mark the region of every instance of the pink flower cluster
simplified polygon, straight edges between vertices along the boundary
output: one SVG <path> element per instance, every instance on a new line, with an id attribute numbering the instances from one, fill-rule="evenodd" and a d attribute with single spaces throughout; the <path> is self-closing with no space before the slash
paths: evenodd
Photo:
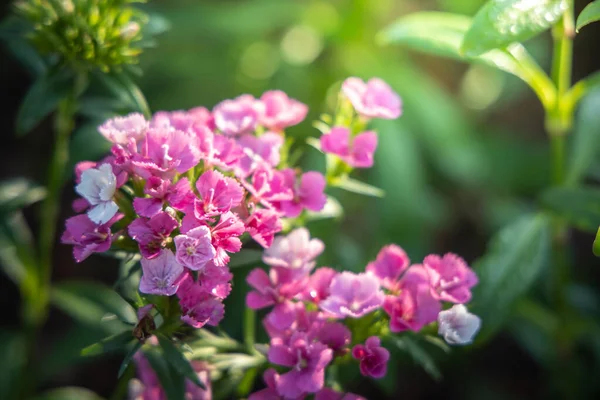
<path id="1" fill-rule="evenodd" d="M 347 318 L 358 319 L 383 309 L 382 317 L 388 316 L 390 331 L 397 332 L 407 330 L 418 331 L 427 325 L 436 321 L 441 310 L 441 302 L 462 303 L 469 302 L 471 295 L 470 288 L 477 283 L 477 277 L 462 259 L 452 254 L 427 256 L 421 265 L 411 265 L 406 253 L 395 244 L 384 247 L 373 262 L 369 263 L 364 273 L 338 272 L 328 267 L 316 268 L 315 259 L 325 248 L 319 239 L 310 239 L 307 229 L 299 228 L 284 236 L 278 236 L 271 247 L 264 252 L 263 261 L 270 267 L 268 272 L 260 268 L 252 270 L 246 280 L 253 289 L 247 296 L 246 305 L 253 309 L 272 308 L 262 322 L 270 337 L 269 362 L 290 369 L 280 375 L 271 370 L 265 377 L 271 398 L 296 399 L 323 390 L 325 368 L 337 357 L 343 357 L 351 350 L 352 357 L 359 361 L 361 374 L 380 379 L 386 372 L 389 353 L 381 344 L 379 336 L 371 336 L 363 343 L 354 342 L 352 332 L 346 325 Z"/>
<path id="2" fill-rule="evenodd" d="M 68 219 L 62 241 L 73 246 L 75 259 L 80 262 L 95 252 L 105 252 L 111 248 L 131 251 L 134 243 L 139 249 L 143 274 L 139 286 L 141 292 L 147 294 L 178 297 L 183 321 L 195 327 L 218 324 L 224 313 L 222 301 L 230 293 L 232 276 L 227 267 L 231 253 L 239 252 L 242 246 L 241 236 L 246 233 L 263 247 L 268 248 L 282 227 L 282 218 L 296 218 L 305 210 L 320 211 L 326 203 L 324 176 L 319 172 L 280 167 L 286 128 L 301 122 L 307 114 L 307 106 L 278 91 L 267 92 L 258 100 L 248 94 L 220 103 L 211 112 L 201 107 L 186 111 L 158 112 L 148 121 L 139 113 L 109 120 L 99 127 L 100 134 L 113 143 L 110 155 L 99 162 L 81 162 L 76 169 L 78 198 L 73 205 L 76 212 L 86 212 Z"/>

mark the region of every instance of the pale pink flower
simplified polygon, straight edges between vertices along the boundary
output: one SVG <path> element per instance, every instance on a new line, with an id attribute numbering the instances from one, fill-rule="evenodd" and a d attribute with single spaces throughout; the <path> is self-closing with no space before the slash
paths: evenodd
<path id="1" fill-rule="evenodd" d="M 356 168 L 370 168 L 373 164 L 373 157 L 378 144 L 377 134 L 373 131 L 367 131 L 360 133 L 352 138 L 349 128 L 338 126 L 332 128 L 328 133 L 321 136 L 320 141 L 322 152 L 329 153 L 336 155 L 349 165 Z"/>
<path id="2" fill-rule="evenodd" d="M 170 240 L 170 235 L 179 225 L 178 221 L 169 214 L 165 212 L 160 212 L 149 219 L 142 217 L 138 218 L 131 223 L 128 228 L 128 232 L 131 237 L 138 242 L 142 256 L 149 259 L 156 257 L 160 253 L 162 248 L 166 247 Z"/>
<path id="3" fill-rule="evenodd" d="M 284 92 L 277 90 L 265 92 L 260 99 L 264 107 L 264 111 L 260 116 L 259 123 L 269 129 L 280 131 L 290 126 L 296 125 L 303 121 L 308 111 L 308 107 L 304 104 L 296 100 L 289 98 Z"/>
<path id="4" fill-rule="evenodd" d="M 278 393 L 286 398 L 294 398 L 306 393 L 315 393 L 324 387 L 324 372 L 326 367 L 331 361 L 333 357 L 333 351 L 323 344 L 319 342 L 314 342 L 308 339 L 306 334 L 298 332 L 293 334 L 288 341 L 284 342 L 279 339 L 272 339 L 268 355 L 268 358 L 271 363 L 292 368 L 289 372 L 282 374 L 276 382 L 276 388 Z"/>
<path id="5" fill-rule="evenodd" d="M 390 357 L 389 351 L 381 346 L 381 342 L 379 338 L 375 336 L 371 336 L 366 341 L 364 345 L 358 344 L 352 350 L 352 357 L 360 361 L 360 370 L 362 375 L 378 379 L 384 377 L 387 371 L 387 363 Z"/>
<path id="6" fill-rule="evenodd" d="M 464 345 L 472 343 L 474 337 L 478 331 L 481 325 L 481 319 L 477 316 L 469 312 L 463 304 L 455 304 L 452 308 L 440 312 L 438 316 L 438 321 L 439 325 L 438 332 L 444 339 L 447 343 L 455 345 Z"/>
<path id="7" fill-rule="evenodd" d="M 72 217 L 66 220 L 66 228 L 61 238 L 61 242 L 65 244 L 69 244 L 73 245 L 73 254 L 76 261 L 79 262 L 83 261 L 93 253 L 98 252 L 105 252 L 109 250 L 112 242 L 111 225 L 122 218 L 124 214 L 117 214 L 105 224 L 99 225 L 91 221 L 86 214 Z"/>
<path id="8" fill-rule="evenodd" d="M 247 294 L 246 303 L 249 308 L 255 309 L 259 309 L 284 302 L 293 298 L 305 288 L 308 279 L 296 279 L 284 269 L 270 269 L 269 274 L 261 268 L 256 268 L 250 272 L 246 278 L 247 283 L 254 289 Z"/>
<path id="9" fill-rule="evenodd" d="M 100 224 L 104 224 L 111 220 L 118 211 L 118 206 L 113 200 L 117 185 L 117 178 L 113 172 L 112 166 L 108 164 L 103 164 L 96 168 L 89 168 L 82 172 L 81 177 L 81 181 L 75 188 L 76 192 L 84 198 L 89 203 L 91 208 L 88 210 L 87 214 L 92 221 Z"/>
<path id="10" fill-rule="evenodd" d="M 274 240 L 275 234 L 282 230 L 282 224 L 278 215 L 275 211 L 268 209 L 255 209 L 253 213 L 245 220 L 246 230 L 255 241 L 264 248 L 269 248 Z"/>
<path id="11" fill-rule="evenodd" d="M 215 170 L 208 170 L 202 174 L 195 184 L 198 191 L 200 198 L 194 201 L 194 213 L 197 219 L 201 220 L 210 218 L 228 212 L 231 208 L 240 204 L 244 195 L 243 189 L 234 178 L 225 177 L 219 172 Z"/>
<path id="12" fill-rule="evenodd" d="M 356 274 L 346 271 L 335 276 L 332 281 L 330 288 L 330 295 L 324 300 L 319 303 L 320 308 L 335 317 L 342 318 L 348 316 L 354 318 L 359 318 L 379 308 L 383 304 L 384 298 L 384 293 L 380 290 L 377 278 L 372 275 L 364 273 Z"/>
<path id="13" fill-rule="evenodd" d="M 234 139 L 226 137 L 222 135 L 216 134 L 207 127 L 203 125 L 199 126 L 195 125 L 194 130 L 199 140 L 199 146 L 203 163 L 206 168 L 216 166 L 224 170 L 230 170 L 237 166 L 239 161 L 244 155 L 242 147 L 238 145 Z"/>
<path id="14" fill-rule="evenodd" d="M 137 142 L 142 141 L 148 129 L 149 124 L 141 113 L 132 113 L 124 117 L 116 117 L 108 120 L 98 127 L 99 132 L 108 140 L 112 143 L 126 145 L 132 138 Z"/>
<path id="15" fill-rule="evenodd" d="M 141 279 L 139 288 L 140 292 L 147 294 L 152 294 L 170 296 L 177 292 L 184 269 L 176 260 L 174 255 L 169 249 L 164 249 L 153 259 L 142 258 L 141 262 L 143 274 Z"/>
<path id="16" fill-rule="evenodd" d="M 212 245 L 212 241 L 210 229 L 206 226 L 200 226 L 190 230 L 184 234 L 175 236 L 174 241 L 176 248 L 176 257 L 178 262 L 192 270 L 201 270 L 210 261 L 214 259 L 216 251 Z"/>
<path id="17" fill-rule="evenodd" d="M 384 81 L 378 78 L 372 78 L 366 83 L 360 79 L 355 77 L 351 77 L 346 79 L 342 85 L 342 92 L 351 102 L 358 114 L 366 118 L 372 118 L 395 119 L 401 115 L 402 109 L 401 98 Z"/>
<path id="18" fill-rule="evenodd" d="M 418 331 L 428 324 L 435 321 L 441 308 L 440 302 L 432 296 L 427 273 L 422 265 L 413 265 L 408 270 L 399 283 L 400 294 L 397 296 L 390 295 L 386 297 L 383 307 L 384 311 L 390 316 L 390 330 L 393 332 L 399 332 L 407 330 Z"/>
<path id="19" fill-rule="evenodd" d="M 470 288 L 476 285 L 478 281 L 476 274 L 472 271 L 461 257 L 451 253 L 447 253 L 442 257 L 435 255 L 430 255 L 424 258 L 423 264 L 429 276 L 432 294 L 436 299 L 456 303 L 466 303 L 470 301 L 471 297 L 471 292 Z"/>
<path id="20" fill-rule="evenodd" d="M 287 186 L 293 188 L 293 199 L 286 201 L 282 201 L 276 205 L 287 217 L 294 218 L 300 215 L 303 209 L 305 209 L 317 212 L 322 210 L 326 204 L 327 198 L 324 192 L 326 185 L 326 181 L 324 177 L 321 173 L 314 171 L 309 171 L 301 175 L 298 183 L 296 177 L 296 171 L 290 168 L 282 171 L 285 177 Z"/>
<path id="21" fill-rule="evenodd" d="M 225 135 L 234 136 L 240 135 L 252 132 L 256 127 L 261 112 L 262 106 L 255 98 L 250 95 L 243 95 L 231 100 L 226 100 L 218 104 L 213 110 L 214 121 L 217 128 Z"/>
<path id="22" fill-rule="evenodd" d="M 291 231 L 288 235 L 276 237 L 271 246 L 264 251 L 262 259 L 267 265 L 301 271 L 305 273 L 311 270 L 315 265 L 315 259 L 324 251 L 324 245 L 322 241 L 316 238 L 310 238 L 310 234 L 307 229 L 302 227 Z"/>
<path id="23" fill-rule="evenodd" d="M 407 269 L 410 265 L 410 261 L 407 255 L 403 249 L 393 243 L 384 247 L 379 252 L 375 261 L 369 263 L 366 268 L 366 271 L 373 274 L 379 279 L 382 286 L 387 289 L 394 290 L 395 287 L 401 276 Z"/>
<path id="24" fill-rule="evenodd" d="M 284 143 L 284 137 L 277 133 L 271 132 L 267 132 L 258 137 L 251 134 L 242 135 L 238 141 L 243 150 L 244 156 L 240 159 L 238 167 L 236 170 L 236 175 L 243 178 L 249 176 L 262 162 L 276 168 L 280 161 L 280 150 Z"/>

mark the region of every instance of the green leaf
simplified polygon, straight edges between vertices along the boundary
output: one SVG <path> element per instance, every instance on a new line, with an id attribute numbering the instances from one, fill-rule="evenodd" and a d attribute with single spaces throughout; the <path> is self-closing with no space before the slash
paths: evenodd
<path id="1" fill-rule="evenodd" d="M 240 267 L 261 262 L 263 252 L 260 250 L 244 249 L 239 252 L 231 255 L 229 264 L 228 265 L 229 268 L 233 268 Z"/>
<path id="2" fill-rule="evenodd" d="M 171 340 L 162 334 L 159 333 L 155 335 L 158 338 L 159 344 L 162 349 L 166 359 L 176 371 L 188 379 L 201 388 L 206 389 L 205 385 L 200 380 L 197 373 L 194 370 L 189 361 L 175 345 L 171 341 Z"/>
<path id="3" fill-rule="evenodd" d="M 25 219 L 21 212 L 17 212 L 10 215 L 0 216 L 0 264 L 5 274 L 14 282 L 19 285 L 20 289 L 24 296 L 37 296 L 36 292 L 37 288 L 37 264 L 33 241 L 33 237 Z"/>
<path id="4" fill-rule="evenodd" d="M 137 316 L 135 310 L 117 293 L 104 285 L 90 282 L 82 282 L 72 281 L 70 282 L 62 282 L 53 286 L 51 298 L 53 304 L 77 320 L 92 325 L 98 325 L 102 323 L 102 318 L 107 314 L 115 314 L 120 320 L 130 324 L 137 324 Z"/>
<path id="5" fill-rule="evenodd" d="M 569 184 L 576 184 L 584 178 L 587 171 L 592 164 L 600 155 L 600 112 L 600 90 L 595 90 L 587 95 L 581 102 L 576 122 L 575 130 L 571 149 L 566 181 Z"/>
<path id="6" fill-rule="evenodd" d="M 165 359 L 166 355 L 156 349 L 150 349 L 144 351 L 144 354 L 156 374 L 161 385 L 167 395 L 167 399 L 174 400 L 184 399 L 184 387 L 185 383 L 184 376 L 178 373 Z"/>
<path id="7" fill-rule="evenodd" d="M 126 355 L 121 364 L 118 373 L 118 378 L 120 378 L 124 374 L 132 360 L 135 355 L 139 350 L 142 347 L 143 343 L 139 341 L 136 341 Z"/>
<path id="8" fill-rule="evenodd" d="M 16 123 L 16 131 L 18 135 L 23 135 L 29 132 L 45 118 L 45 117 L 56 109 L 60 101 L 67 96 L 72 87 L 73 81 L 73 73 L 67 68 L 51 69 L 35 81 L 24 98 L 18 113 Z"/>
<path id="9" fill-rule="evenodd" d="M 5 215 L 22 208 L 26 207 L 43 199 L 46 195 L 46 191 L 44 187 L 33 183 L 23 178 L 18 178 L 13 180 L 2 182 L 0 184 L 0 213 Z"/>
<path id="10" fill-rule="evenodd" d="M 43 74 L 47 71 L 47 67 L 46 62 L 43 58 L 32 45 L 27 36 L 32 30 L 32 25 L 20 17 L 10 16 L 0 23 L 0 40 L 4 41 L 6 46 L 13 55 L 29 72 L 32 76 L 37 77 Z"/>
<path id="11" fill-rule="evenodd" d="M 559 215 L 573 225 L 581 229 L 594 233 L 600 225 L 600 189 L 588 187 L 578 187 L 570 188 L 563 187 L 559 188 L 552 188 L 542 193 L 541 200 L 544 205 Z"/>
<path id="12" fill-rule="evenodd" d="M 396 346 L 410 355 L 412 359 L 437 381 L 441 380 L 442 376 L 432 357 L 413 339 L 407 335 L 403 335 L 402 337 L 393 337 L 392 339 Z"/>
<path id="13" fill-rule="evenodd" d="M 20 332 L 14 331 L 4 330 L 0 332 L 0 354 L 2 354 L 2 361 L 0 364 L 0 399 L 13 399 L 18 398 L 18 391 L 19 374 L 21 373 L 26 362 L 27 352 L 24 334 Z"/>
<path id="14" fill-rule="evenodd" d="M 549 220 L 545 215 L 535 214 L 522 217 L 504 228 L 493 237 L 486 254 L 474 264 L 474 268 L 479 277 L 479 283 L 474 289 L 472 311 L 483 319 L 482 330 L 477 339 L 485 339 L 500 327 L 509 313 L 515 301 L 525 293 L 537 278 L 549 259 L 550 244 L 549 225 Z"/>
<path id="15" fill-rule="evenodd" d="M 360 181 L 348 177 L 344 177 L 332 182 L 332 186 L 340 188 L 353 193 L 361 194 L 366 196 L 377 197 L 381 198 L 385 196 L 385 192 L 381 189 Z"/>
<path id="16" fill-rule="evenodd" d="M 470 28 L 466 33 L 461 48 L 461 52 L 469 56 L 478 56 L 494 49 L 503 49 L 516 42 L 522 42 L 531 38 L 548 29 L 558 22 L 569 5 L 566 0 L 538 0 L 525 2 L 521 0 L 489 0 L 477 13 Z"/>
<path id="17" fill-rule="evenodd" d="M 600 257 L 600 226 L 596 234 L 596 237 L 593 243 L 593 253 L 598 257 Z"/>
<path id="18" fill-rule="evenodd" d="M 600 20 L 600 1 L 597 0 L 590 3 L 584 8 L 577 18 L 576 24 L 576 28 L 577 32 L 583 27 L 589 24 Z"/>
<path id="19" fill-rule="evenodd" d="M 127 330 L 122 332 L 105 338 L 98 342 L 86 347 L 81 350 L 81 356 L 94 356 L 98 355 L 117 351 L 125 349 L 127 344 L 131 342 L 133 338 L 132 332 L 129 330 Z"/>
<path id="20" fill-rule="evenodd" d="M 144 96 L 139 88 L 127 74 L 123 72 L 112 72 L 108 74 L 97 72 L 94 74 L 102 84 L 120 101 L 126 104 L 134 111 L 138 111 L 144 114 L 148 118 L 151 116 L 151 112 Z"/>
<path id="21" fill-rule="evenodd" d="M 35 397 L 30 400 L 103 400 L 103 398 L 99 396 L 91 390 L 83 388 L 75 387 L 62 387 L 64 388 L 53 389 Z"/>

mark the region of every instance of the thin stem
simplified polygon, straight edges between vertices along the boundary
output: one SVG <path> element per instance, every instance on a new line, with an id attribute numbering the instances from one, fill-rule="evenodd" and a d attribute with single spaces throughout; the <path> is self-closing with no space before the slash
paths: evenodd
<path id="1" fill-rule="evenodd" d="M 244 323 L 243 327 L 244 329 L 244 343 L 249 354 L 255 354 L 256 352 L 254 345 L 255 345 L 255 330 L 256 320 L 255 311 L 246 306 L 244 317 Z"/>

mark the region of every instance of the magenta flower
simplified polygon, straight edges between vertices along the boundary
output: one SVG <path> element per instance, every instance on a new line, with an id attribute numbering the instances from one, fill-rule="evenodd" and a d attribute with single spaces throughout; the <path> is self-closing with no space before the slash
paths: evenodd
<path id="1" fill-rule="evenodd" d="M 222 273 L 218 271 L 219 267 L 210 266 L 210 262 L 198 278 L 198 282 L 194 282 L 193 277 L 188 273 L 184 274 L 179 288 L 177 294 L 182 312 L 181 320 L 191 326 L 199 328 L 207 324 L 215 326 L 220 322 L 224 315 L 224 307 L 222 303 L 222 297 L 215 296 L 213 293 L 228 295 L 230 289 L 229 282 L 233 276 L 226 269 Z"/>
<path id="2" fill-rule="evenodd" d="M 197 136 L 190 131 L 182 131 L 171 128 L 151 128 L 147 133 L 144 142 L 142 143 L 140 155 L 135 154 L 131 160 L 131 164 L 135 173 L 146 179 L 152 176 L 157 176 L 164 179 L 171 179 L 177 173 L 183 173 L 197 165 L 200 160 L 201 154 L 199 148 L 199 140 Z"/>
<path id="3" fill-rule="evenodd" d="M 112 166 L 108 164 L 103 164 L 96 168 L 89 168 L 82 172 L 81 177 L 81 181 L 75 188 L 76 192 L 84 198 L 89 204 L 91 208 L 88 210 L 87 214 L 92 221 L 99 224 L 104 224 L 111 220 L 118 211 L 118 206 L 113 200 L 117 185 L 117 178 L 113 172 Z"/>
<path id="4" fill-rule="evenodd" d="M 203 163 L 205 168 L 216 166 L 224 170 L 230 170 L 235 167 L 239 161 L 244 155 L 243 150 L 234 139 L 226 137 L 222 135 L 213 133 L 210 129 L 203 125 L 195 125 L 194 130 L 199 140 L 199 146 Z"/>
<path id="5" fill-rule="evenodd" d="M 234 178 L 225 177 L 219 172 L 215 170 L 208 170 L 202 174 L 196 183 L 196 187 L 201 198 L 194 201 L 194 213 L 197 219 L 201 220 L 211 218 L 217 215 L 228 212 L 231 208 L 240 204 L 244 195 L 244 190 Z"/>
<path id="6" fill-rule="evenodd" d="M 117 117 L 107 120 L 105 123 L 98 127 L 99 132 L 108 140 L 113 143 L 125 145 L 130 142 L 130 139 L 134 139 L 138 143 L 142 141 L 148 129 L 149 124 L 141 113 L 132 113 L 124 117 Z"/>
<path id="7" fill-rule="evenodd" d="M 344 325 L 337 322 L 326 322 L 319 330 L 317 334 L 318 341 L 328 346 L 334 353 L 342 355 L 347 351 L 347 347 L 351 342 L 351 331 Z"/>
<path id="8" fill-rule="evenodd" d="M 436 299 L 456 303 L 466 303 L 470 301 L 471 297 L 471 293 L 470 288 L 476 285 L 478 281 L 476 274 L 472 271 L 461 257 L 451 253 L 447 253 L 442 257 L 435 255 L 430 255 L 425 258 L 423 264 L 429 276 L 432 294 Z"/>
<path id="9" fill-rule="evenodd" d="M 364 345 L 358 344 L 352 350 L 352 357 L 360 361 L 360 370 L 362 375 L 378 379 L 384 377 L 387 371 L 387 363 L 390 357 L 389 351 L 381 346 L 380 338 L 373 336 L 367 339 Z"/>
<path id="10" fill-rule="evenodd" d="M 214 259 L 215 266 L 224 266 L 228 263 L 230 258 L 227 252 L 232 253 L 240 251 L 242 244 L 239 238 L 244 232 L 245 228 L 244 224 L 236 215 L 231 212 L 226 213 L 221 215 L 218 223 L 211 229 L 212 239 L 212 244 L 216 251 L 216 255 Z"/>
<path id="11" fill-rule="evenodd" d="M 264 107 L 264 110 L 259 119 L 260 124 L 268 128 L 276 131 L 280 131 L 290 126 L 296 125 L 303 121 L 308 111 L 308 107 L 304 104 L 296 100 L 290 98 L 282 91 L 277 90 L 273 91 L 268 91 L 263 94 L 260 99 Z"/>
<path id="12" fill-rule="evenodd" d="M 247 134 L 240 137 L 238 143 L 243 149 L 244 156 L 242 157 L 236 170 L 236 175 L 245 178 L 255 171 L 258 166 L 264 163 L 276 168 L 280 161 L 280 150 L 284 143 L 284 137 L 277 133 L 271 132 L 267 132 L 258 137 L 251 134 Z"/>
<path id="13" fill-rule="evenodd" d="M 343 318 L 347 316 L 354 318 L 359 318 L 377 309 L 383 304 L 384 298 L 384 294 L 379 288 L 379 283 L 376 277 L 367 273 L 356 274 L 349 272 L 342 272 L 333 278 L 330 288 L 330 296 L 320 302 L 319 307 L 333 316 L 339 318 Z"/>
<path id="14" fill-rule="evenodd" d="M 315 270 L 313 274 L 310 276 L 308 284 L 302 295 L 303 299 L 318 304 L 330 295 L 330 288 L 332 280 L 339 273 L 331 268 L 323 267 Z"/>
<path id="15" fill-rule="evenodd" d="M 268 209 L 255 209 L 253 213 L 245 220 L 246 230 L 254 240 L 264 248 L 269 248 L 274 240 L 275 234 L 282 230 L 282 224 L 278 215 L 275 211 Z"/>
<path id="16" fill-rule="evenodd" d="M 216 254 L 216 250 L 212 245 L 212 241 L 210 229 L 206 226 L 200 226 L 190 230 L 184 234 L 175 236 L 174 241 L 176 248 L 176 257 L 178 262 L 192 270 L 201 270 L 209 261 L 213 260 Z"/>
<path id="17" fill-rule="evenodd" d="M 399 286 L 400 292 L 400 296 L 386 296 L 383 308 L 386 313 L 390 316 L 390 330 L 393 332 L 399 332 L 407 330 L 418 331 L 426 325 L 435 321 L 441 308 L 440 303 L 432 296 L 427 273 L 422 265 L 413 265 L 408 270 L 400 282 Z"/>
<path id="18" fill-rule="evenodd" d="M 95 252 L 104 252 L 109 250 L 112 242 L 111 225 L 121 219 L 124 216 L 121 214 L 117 214 L 105 224 L 99 225 L 91 221 L 86 214 L 72 217 L 66 220 L 66 228 L 61 238 L 61 242 L 65 244 L 69 244 L 73 245 L 73 254 L 76 261 L 81 262 Z"/>
<path id="19" fill-rule="evenodd" d="M 151 197 L 136 197 L 133 201 L 133 206 L 137 214 L 144 217 L 152 217 L 162 211 L 164 202 L 167 202 L 170 207 L 182 211 L 192 204 L 195 198 L 188 181 L 186 177 L 178 180 L 176 184 L 171 184 L 169 180 L 163 180 L 159 177 L 151 176 L 146 182 L 144 193 Z"/>
<path id="20" fill-rule="evenodd" d="M 245 183 L 245 181 L 242 181 L 247 190 L 251 193 L 255 200 L 262 203 L 265 207 L 272 208 L 274 202 L 284 201 L 293 199 L 293 193 L 292 188 L 287 186 L 285 177 L 282 172 L 271 167 L 267 164 L 263 163 L 257 168 L 252 176 L 252 184 Z"/>
<path id="21" fill-rule="evenodd" d="M 375 261 L 369 263 L 366 268 L 366 271 L 373 274 L 379 279 L 382 286 L 387 289 L 394 290 L 397 283 L 403 272 L 405 272 L 410 265 L 410 261 L 407 255 L 403 249 L 396 245 L 392 244 L 384 247 L 379 252 Z"/>
<path id="22" fill-rule="evenodd" d="M 330 388 L 324 388 L 316 393 L 314 400 L 368 400 L 361 396 L 351 393 L 341 393 L 334 390 Z"/>
<path id="23" fill-rule="evenodd" d="M 314 171 L 308 171 L 302 175 L 299 182 L 296 181 L 296 171 L 290 168 L 282 171 L 285 177 L 287 186 L 293 188 L 293 198 L 287 201 L 283 201 L 278 204 L 278 208 L 284 213 L 286 217 L 294 218 L 300 215 L 303 209 L 314 211 L 321 211 L 326 204 L 327 198 L 324 192 L 326 185 L 326 181 L 324 177 L 321 173 Z"/>
<path id="24" fill-rule="evenodd" d="M 295 398 L 306 393 L 315 393 L 324 387 L 324 372 L 325 368 L 331 361 L 333 357 L 333 351 L 323 344 L 319 342 L 314 342 L 308 339 L 305 333 L 293 333 L 288 342 L 285 342 L 278 339 L 272 339 L 268 355 L 268 358 L 271 363 L 293 368 L 292 370 L 281 375 L 276 383 L 277 392 L 285 398 Z"/>
<path id="25" fill-rule="evenodd" d="M 170 236 L 171 232 L 179 226 L 178 221 L 166 212 L 160 212 L 149 219 L 139 217 L 131 223 L 128 228 L 129 235 L 138 242 L 141 254 L 145 258 L 151 259 L 157 256 L 161 251 L 171 240 Z"/>
<path id="26" fill-rule="evenodd" d="M 233 100 L 226 100 L 218 104 L 213 110 L 214 121 L 217 128 L 225 135 L 234 136 L 240 135 L 252 132 L 256 127 L 262 106 L 255 98 L 250 95 L 242 95 Z"/>
<path id="27" fill-rule="evenodd" d="M 360 79 L 355 77 L 351 77 L 346 79 L 342 85 L 342 92 L 350 101 L 359 115 L 366 118 L 372 118 L 395 119 L 401 115 L 402 109 L 401 98 L 382 80 L 378 78 L 372 78 L 366 83 Z"/>
<path id="28" fill-rule="evenodd" d="M 310 271 L 315 265 L 315 259 L 324 251 L 324 245 L 322 241 L 315 238 L 311 239 L 309 231 L 304 227 L 293 230 L 287 236 L 277 236 L 270 247 L 264 251 L 262 259 L 266 264 L 271 266 L 306 272 Z"/>
<path id="29" fill-rule="evenodd" d="M 296 279 L 285 270 L 281 269 L 271 269 L 268 275 L 262 268 L 255 268 L 250 272 L 246 278 L 247 283 L 255 290 L 249 292 L 246 298 L 246 303 L 249 308 L 255 309 L 259 309 L 280 303 L 293 298 L 305 288 L 308 279 Z"/>
<path id="30" fill-rule="evenodd" d="M 177 292 L 184 270 L 183 266 L 177 262 L 173 253 L 170 250 L 166 249 L 160 251 L 156 257 L 152 259 L 142 258 L 141 262 L 143 274 L 140 283 L 139 289 L 141 293 L 171 296 Z"/>
<path id="31" fill-rule="evenodd" d="M 250 394 L 247 400 L 278 400 L 282 398 L 277 391 L 277 383 L 279 379 L 279 374 L 272 368 L 270 368 L 265 371 L 263 375 L 263 379 L 267 387 L 257 392 Z"/>
<path id="32" fill-rule="evenodd" d="M 378 140 L 375 132 L 371 131 L 362 132 L 352 138 L 349 128 L 337 126 L 332 128 L 328 133 L 321 136 L 320 140 L 321 146 L 321 150 L 326 153 L 334 154 L 338 156 L 349 165 L 356 168 L 370 168 L 373 164 L 373 156 L 376 149 Z"/>

